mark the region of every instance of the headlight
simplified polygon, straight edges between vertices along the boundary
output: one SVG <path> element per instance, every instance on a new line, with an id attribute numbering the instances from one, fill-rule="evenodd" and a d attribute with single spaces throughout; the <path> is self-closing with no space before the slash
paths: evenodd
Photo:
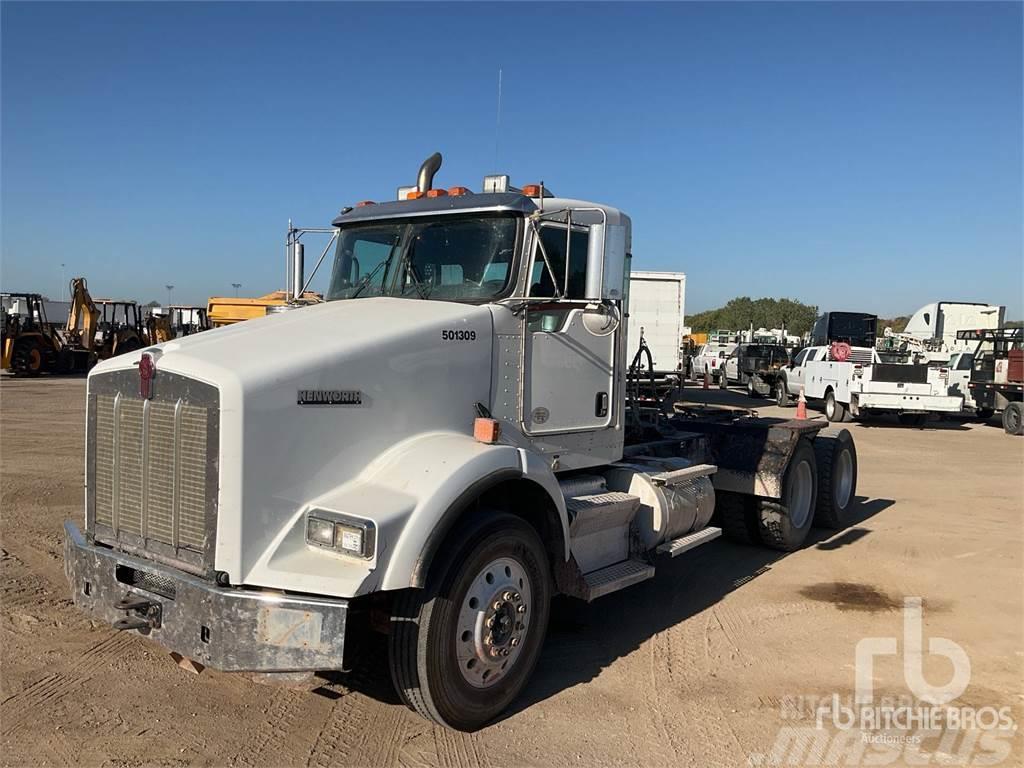
<path id="1" fill-rule="evenodd" d="M 333 549 L 342 553 L 368 559 L 373 558 L 375 546 L 375 526 L 371 521 L 358 519 L 321 509 L 313 509 L 307 514 L 306 535 L 307 543 L 324 548 Z"/>
<path id="2" fill-rule="evenodd" d="M 333 547 L 335 542 L 335 526 L 333 522 L 312 517 L 309 517 L 307 521 L 307 528 L 306 537 L 308 542 L 321 546 L 328 547 Z"/>

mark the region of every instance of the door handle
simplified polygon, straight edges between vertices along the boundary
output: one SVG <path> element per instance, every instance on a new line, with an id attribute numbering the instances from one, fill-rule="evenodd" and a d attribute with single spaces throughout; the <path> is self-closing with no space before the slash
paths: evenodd
<path id="1" fill-rule="evenodd" d="M 608 415 L 608 392 L 598 392 L 595 399 L 595 417 L 603 417 Z"/>

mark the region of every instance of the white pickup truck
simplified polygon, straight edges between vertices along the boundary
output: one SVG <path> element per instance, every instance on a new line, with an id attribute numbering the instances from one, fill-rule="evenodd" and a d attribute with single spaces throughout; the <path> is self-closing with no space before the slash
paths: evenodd
<path id="1" fill-rule="evenodd" d="M 714 381 L 718 381 L 720 372 L 724 366 L 726 360 L 732 351 L 737 345 L 733 343 L 724 344 L 716 343 L 708 343 L 701 346 L 691 361 L 689 378 L 693 380 L 703 379 L 706 374 Z"/>
<path id="2" fill-rule="evenodd" d="M 921 365 L 883 363 L 874 349 L 863 347 L 846 347 L 845 359 L 840 360 L 831 346 L 807 347 L 796 355 L 776 388 L 777 403 L 784 405 L 803 388 L 807 399 L 824 401 L 825 414 L 829 421 L 844 422 L 848 412 L 853 418 L 884 412 L 896 413 L 901 423 L 912 426 L 922 425 L 931 413 L 957 414 L 962 412 L 964 399 L 961 393 L 951 393 L 948 383 L 938 370 Z"/>

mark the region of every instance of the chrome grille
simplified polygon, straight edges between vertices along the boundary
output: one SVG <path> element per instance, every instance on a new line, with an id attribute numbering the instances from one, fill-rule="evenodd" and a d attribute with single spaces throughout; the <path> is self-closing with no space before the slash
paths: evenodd
<path id="1" fill-rule="evenodd" d="M 155 393 L 150 401 L 137 397 L 138 374 L 130 370 L 90 378 L 89 390 L 89 416 L 87 520 L 97 539 L 130 551 L 207 575 L 211 569 L 217 508 L 218 398 L 214 387 L 166 372 L 158 372 L 153 382 Z"/>

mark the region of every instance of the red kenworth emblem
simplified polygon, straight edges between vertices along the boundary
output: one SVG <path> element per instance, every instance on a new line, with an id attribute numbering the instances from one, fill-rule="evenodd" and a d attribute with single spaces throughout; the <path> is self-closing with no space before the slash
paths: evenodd
<path id="1" fill-rule="evenodd" d="M 155 362 L 151 354 L 142 354 L 138 365 L 140 378 L 140 396 L 144 399 L 150 399 L 152 395 L 152 380 L 155 374 Z"/>

